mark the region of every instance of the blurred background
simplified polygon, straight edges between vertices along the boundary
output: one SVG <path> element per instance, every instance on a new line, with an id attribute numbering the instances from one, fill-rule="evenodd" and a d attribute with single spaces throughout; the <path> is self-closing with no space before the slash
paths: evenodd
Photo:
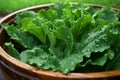
<path id="1" fill-rule="evenodd" d="M 60 1 L 66 2 L 64 1 L 71 2 L 79 2 L 86 3 L 99 4 L 103 5 L 110 6 L 118 8 L 120 8 L 120 0 L 0 0 L 0 14 L 10 13 L 10 12 L 23 8 L 35 5 L 44 4 L 48 3 L 52 3 Z"/>
<path id="2" fill-rule="evenodd" d="M 23 8 L 32 6 L 37 5 L 51 3 L 55 3 L 59 1 L 66 2 L 72 2 L 87 3 L 98 4 L 102 5 L 116 8 L 120 8 L 120 0 L 0 0 L 0 18 L 1 18 L 6 15 L 16 10 L 21 9 Z M 0 80 L 4 80 L 4 79 L 1 72 L 0 73 Z"/>

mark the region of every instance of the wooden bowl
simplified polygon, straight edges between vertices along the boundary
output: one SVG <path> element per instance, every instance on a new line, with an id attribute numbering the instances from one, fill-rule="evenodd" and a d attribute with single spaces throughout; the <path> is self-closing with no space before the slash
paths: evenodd
<path id="1" fill-rule="evenodd" d="M 70 73 L 66 75 L 63 74 L 59 72 L 55 72 L 47 70 L 38 69 L 22 62 L 12 57 L 5 52 L 4 48 L 4 44 L 8 39 L 8 37 L 3 29 L 4 28 L 0 28 L 0 47 L 1 45 L 0 50 L 0 67 L 6 79 L 7 80 L 100 80 L 98 79 L 103 80 L 101 79 L 106 80 L 119 80 L 120 78 L 120 70 L 109 71 L 103 72 L 87 73 Z M 54 5 L 52 4 L 48 4 L 44 5 L 41 5 L 28 8 L 27 8 L 20 10 L 14 12 L 6 16 L 0 20 L 0 24 L 2 23 L 6 23 L 10 24 L 13 23 L 14 18 L 16 14 L 27 10 L 32 10 L 37 11 L 44 8 L 44 9 L 48 9 L 48 7 Z M 89 6 L 94 6 L 96 8 L 100 8 L 103 6 L 97 5 L 91 5 Z M 118 9 L 113 9 L 116 10 Z"/>

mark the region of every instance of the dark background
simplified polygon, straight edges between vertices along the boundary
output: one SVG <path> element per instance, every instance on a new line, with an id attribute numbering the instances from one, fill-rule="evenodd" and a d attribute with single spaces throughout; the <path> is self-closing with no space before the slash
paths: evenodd
<path id="1" fill-rule="evenodd" d="M 0 80 L 5 80 L 3 76 L 1 70 L 0 73 Z"/>

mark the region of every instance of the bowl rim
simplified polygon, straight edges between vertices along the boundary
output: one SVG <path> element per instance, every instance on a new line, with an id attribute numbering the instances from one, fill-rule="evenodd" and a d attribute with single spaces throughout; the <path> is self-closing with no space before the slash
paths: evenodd
<path id="1" fill-rule="evenodd" d="M 34 73 L 40 75 L 44 75 L 52 77 L 56 77 L 67 78 L 87 79 L 94 78 L 104 78 L 109 77 L 120 76 L 120 70 L 116 70 L 101 72 L 85 73 L 71 73 L 65 74 L 65 75 L 59 72 L 54 72 L 49 70 L 45 70 L 31 66 L 16 59 L 11 56 L 5 52 L 5 51 L 0 45 L 0 57 L 4 58 L 5 60 L 9 62 L 22 69 L 33 72 Z M 44 8 L 54 5 L 53 3 L 49 4 L 46 4 L 35 6 L 30 7 L 18 10 L 7 15 L 1 19 L 0 20 L 0 24 L 6 22 L 7 20 L 8 22 L 10 18 L 14 18 L 16 14 L 27 10 L 31 10 Z M 88 4 L 88 5 L 100 8 L 104 6 L 101 5 L 91 4 Z M 0 28 L 0 35 L 3 30 L 3 28 Z M 120 9 L 114 8 L 112 9 L 117 10 L 118 10 Z M 78 3 L 74 3 L 72 4 L 76 4 Z"/>

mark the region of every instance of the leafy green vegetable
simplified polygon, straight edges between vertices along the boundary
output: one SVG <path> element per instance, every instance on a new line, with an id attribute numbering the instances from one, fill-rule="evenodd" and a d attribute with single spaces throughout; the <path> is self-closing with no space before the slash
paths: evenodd
<path id="1" fill-rule="evenodd" d="M 47 57 L 48 57 L 47 53 L 43 52 L 45 51 L 43 50 L 39 47 L 40 48 L 36 47 L 31 50 L 26 50 L 21 52 L 20 57 L 21 61 L 32 64 L 38 64 L 38 66 L 42 66 L 44 63 L 45 62 L 47 61 Z"/>
<path id="2" fill-rule="evenodd" d="M 64 58 L 60 63 L 60 68 L 63 73 L 68 73 L 70 71 L 74 71 L 76 66 L 83 61 L 83 54 L 80 54 L 79 52 L 77 53 L 72 54 L 67 57 Z"/>
<path id="3" fill-rule="evenodd" d="M 11 39 L 15 40 L 17 42 L 25 48 L 34 48 L 32 47 L 37 46 L 38 41 L 36 40 L 35 40 L 34 36 L 32 36 L 27 32 L 19 29 L 12 25 L 11 26 L 4 24 L 2 26 L 7 32 L 10 37 L 11 35 Z"/>
<path id="4" fill-rule="evenodd" d="M 115 14 L 115 10 L 114 12 L 111 8 L 106 8 L 105 10 L 104 8 L 98 16 L 98 18 L 103 19 L 108 21 L 113 22 L 117 20 L 118 20 L 117 14 Z"/>
<path id="5" fill-rule="evenodd" d="M 20 59 L 19 55 L 20 55 L 18 51 L 15 49 L 13 44 L 11 43 L 5 43 L 6 47 L 7 45 L 7 50 L 9 54 L 19 60 Z"/>
<path id="6" fill-rule="evenodd" d="M 73 37 L 72 33 L 69 28 L 65 27 L 59 27 L 58 29 L 57 27 L 56 33 L 56 37 L 59 39 L 64 41 L 66 45 L 68 53 L 69 55 L 71 51 L 73 46 Z"/>
<path id="7" fill-rule="evenodd" d="M 21 20 L 27 17 L 30 18 L 32 18 L 36 16 L 36 13 L 33 11 L 25 11 L 24 13 L 18 14 L 17 14 L 15 19 L 14 22 L 19 25 L 17 26 L 20 27 L 21 25 Z"/>
<path id="8" fill-rule="evenodd" d="M 53 6 L 52 6 L 47 10 L 42 9 L 36 13 L 32 11 L 28 11 L 20 13 L 15 17 L 15 24 L 10 25 L 4 24 L 2 26 L 6 31 L 10 37 L 10 39 L 11 43 L 6 43 L 7 50 L 10 55 L 20 60 L 25 63 L 41 68 L 45 69 L 49 69 L 55 71 L 59 71 L 65 73 L 65 74 L 69 72 L 76 71 L 85 72 L 104 71 L 109 70 L 120 69 L 120 59 L 119 61 L 120 56 L 119 51 L 120 53 L 120 29 L 119 12 L 114 11 L 110 8 L 105 7 L 101 9 L 96 9 L 90 6 L 84 5 L 83 4 L 73 5 L 66 3 L 58 3 Z M 19 44 L 16 45 L 23 47 L 20 49 L 23 49 L 22 50 L 18 52 L 17 47 L 12 45 L 15 45 L 14 41 Z M 91 67 L 94 68 L 90 70 Z"/>
<path id="9" fill-rule="evenodd" d="M 46 38 L 43 28 L 39 27 L 32 23 L 28 23 L 29 24 L 24 25 L 26 24 L 23 25 L 21 29 L 22 29 L 29 32 L 34 35 L 43 43 L 45 43 L 46 39 Z M 23 23 L 27 22 L 27 18 L 26 21 L 25 18 L 23 21 L 25 22 Z"/>

